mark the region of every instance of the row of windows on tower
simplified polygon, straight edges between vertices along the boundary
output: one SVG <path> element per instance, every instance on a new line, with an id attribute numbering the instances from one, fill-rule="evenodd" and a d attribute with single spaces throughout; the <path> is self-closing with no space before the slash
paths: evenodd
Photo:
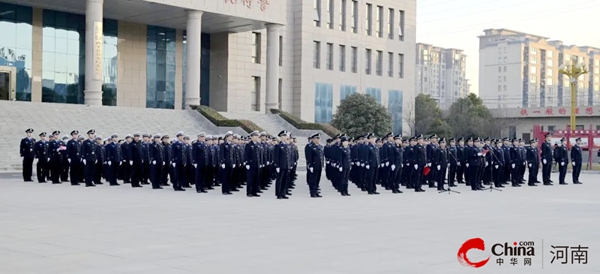
<path id="1" fill-rule="evenodd" d="M 313 21 L 315 26 L 320 27 L 325 26 L 330 29 L 334 29 L 336 24 L 334 18 L 337 8 L 338 18 L 338 27 L 340 31 L 348 31 L 348 29 L 353 33 L 358 33 L 359 12 L 358 7 L 358 0 L 314 0 L 314 17 Z M 369 36 L 384 37 L 384 7 L 379 5 L 375 7 L 375 12 L 372 3 L 365 3 L 365 34 Z M 387 15 L 387 37 L 393 40 L 397 36 L 400 41 L 404 41 L 405 12 L 402 9 L 397 11 L 392 8 L 388 8 Z M 347 28 L 348 18 L 348 9 L 349 15 L 350 28 Z M 326 13 L 326 16 L 323 16 L 323 9 Z M 334 4 L 339 1 L 339 5 Z"/>
<path id="2" fill-rule="evenodd" d="M 375 52 L 371 49 L 366 48 L 365 51 L 365 73 L 368 75 L 372 75 L 372 64 L 373 56 L 375 53 L 375 74 L 378 76 L 383 76 L 383 64 L 384 52 L 377 50 Z M 404 54 L 396 54 L 392 52 L 388 52 L 387 55 L 388 66 L 387 75 L 390 77 L 395 77 L 394 70 L 396 64 L 398 69 L 397 74 L 398 79 L 404 77 Z M 313 58 L 313 68 L 320 69 L 321 67 L 321 41 L 314 41 Z M 350 57 L 350 72 L 354 73 L 358 73 L 358 48 L 353 46 L 349 49 Z M 334 68 L 333 60 L 334 52 L 334 43 L 326 43 L 326 54 L 325 58 L 327 70 L 333 70 Z M 339 71 L 345 72 L 347 68 L 346 61 L 346 55 L 347 49 L 346 45 L 339 45 Z"/>

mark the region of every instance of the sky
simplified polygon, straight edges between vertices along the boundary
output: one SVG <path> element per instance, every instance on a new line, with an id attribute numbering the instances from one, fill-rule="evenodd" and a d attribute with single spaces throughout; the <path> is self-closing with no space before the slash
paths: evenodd
<path id="1" fill-rule="evenodd" d="M 494 0 L 417 0 L 417 42 L 430 44 L 441 47 L 463 49 L 467 57 L 467 77 L 471 84 L 471 92 L 478 93 L 478 73 L 479 61 L 478 36 L 483 34 L 483 30 L 491 28 L 499 29 L 503 28 L 548 37 L 552 40 L 560 40 L 567 45 L 590 46 L 600 48 L 600 0 L 504 0 L 500 1 Z"/>

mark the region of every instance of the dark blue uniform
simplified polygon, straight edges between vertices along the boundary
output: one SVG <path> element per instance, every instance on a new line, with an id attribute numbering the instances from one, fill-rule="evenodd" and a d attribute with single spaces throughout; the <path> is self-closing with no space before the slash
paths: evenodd
<path id="1" fill-rule="evenodd" d="M 80 148 L 81 144 L 78 140 L 70 139 L 67 144 L 67 154 L 68 160 L 70 164 L 70 173 L 69 175 L 72 185 L 79 185 L 79 175 L 81 171 L 81 163 Z"/>
<path id="2" fill-rule="evenodd" d="M 458 155 L 458 150 L 456 146 L 450 146 L 448 149 L 448 164 L 449 162 L 448 169 L 448 186 L 453 187 L 455 186 L 455 180 L 457 177 L 457 171 L 459 167 L 458 162 L 459 164 Z"/>
<path id="3" fill-rule="evenodd" d="M 278 199 L 285 199 L 287 194 L 287 188 L 289 181 L 290 177 L 290 173 L 293 167 L 292 149 L 286 144 L 281 142 L 274 147 L 274 167 L 278 170 L 277 173 L 276 189 L 275 192 Z"/>
<path id="4" fill-rule="evenodd" d="M 432 169 L 435 169 L 435 174 L 436 176 L 435 181 L 437 181 L 437 190 L 444 190 L 445 176 L 447 171 L 448 165 L 448 153 L 446 148 L 438 147 L 437 148 L 434 153 L 434 156 L 432 160 L 432 165 L 433 165 Z"/>
<path id="5" fill-rule="evenodd" d="M 399 189 L 402 176 L 403 166 L 404 166 L 403 161 L 403 151 L 402 146 L 394 143 L 393 142 L 392 147 L 393 156 L 389 158 L 391 159 L 390 166 L 390 176 L 392 177 L 390 180 L 390 187 L 393 193 L 398 193 L 402 192 Z"/>
<path id="6" fill-rule="evenodd" d="M 365 152 L 367 153 L 366 157 L 365 166 L 367 175 L 366 184 L 366 189 L 369 194 L 376 194 L 376 183 L 378 180 L 378 169 L 381 164 L 380 158 L 379 149 L 375 144 L 368 144 Z"/>
<path id="7" fill-rule="evenodd" d="M 502 145 L 502 150 L 504 158 L 504 170 L 501 181 L 505 184 L 512 180 L 511 179 L 512 169 L 511 165 L 512 161 L 510 155 L 510 147 L 505 145 Z"/>
<path id="8" fill-rule="evenodd" d="M 456 155 L 455 153 L 456 159 L 456 163 L 457 167 L 456 168 L 456 182 L 461 184 L 466 182 L 463 181 L 463 175 L 465 172 L 465 164 L 466 164 L 464 155 L 465 151 L 463 150 L 465 150 L 464 146 L 457 145 L 456 150 Z"/>
<path id="9" fill-rule="evenodd" d="M 220 145 L 219 149 L 220 171 L 220 181 L 222 189 L 222 194 L 230 194 L 232 190 L 231 179 L 231 173 L 233 168 L 234 160 L 234 149 L 232 144 L 227 141 Z"/>
<path id="10" fill-rule="evenodd" d="M 48 142 L 45 140 L 41 140 L 36 142 L 34 148 L 35 158 L 39 159 L 38 160 L 36 165 L 37 177 L 39 183 L 45 183 L 49 175 L 48 168 L 49 157 L 48 152 Z"/>
<path id="11" fill-rule="evenodd" d="M 550 184 L 551 182 L 550 177 L 552 166 L 553 157 L 552 148 L 549 142 L 544 142 L 542 145 L 542 151 L 541 155 L 542 161 L 542 178 L 543 178 L 542 182 L 546 185 Z"/>
<path id="12" fill-rule="evenodd" d="M 95 168 L 96 160 L 97 160 L 96 153 L 96 144 L 94 140 L 87 139 L 83 142 L 81 146 L 81 153 L 83 168 L 83 173 L 86 186 L 93 186 Z"/>
<path id="13" fill-rule="evenodd" d="M 539 166 L 539 155 L 537 147 L 531 147 L 526 151 L 527 162 L 529 172 L 528 185 L 533 186 L 537 182 Z"/>
<path id="14" fill-rule="evenodd" d="M 566 184 L 565 182 L 565 178 L 567 170 L 568 162 L 569 164 L 568 154 L 565 146 L 564 145 L 560 146 L 559 146 L 554 149 L 554 160 L 557 162 L 559 171 L 559 184 Z"/>
<path id="15" fill-rule="evenodd" d="M 132 187 L 141 187 L 140 183 L 142 178 L 143 167 L 142 167 L 144 156 L 143 145 L 141 140 L 137 141 L 133 140 L 128 147 L 130 154 L 129 163 L 131 164 L 129 168 L 130 172 L 131 183 Z"/>
<path id="16" fill-rule="evenodd" d="M 522 178 L 520 176 L 520 167 L 521 167 L 524 160 L 524 159 L 521 158 L 521 153 L 519 147 L 515 146 L 510 147 L 511 170 L 511 178 L 512 184 L 513 186 L 517 186 L 522 182 Z"/>
<path id="17" fill-rule="evenodd" d="M 244 154 L 244 158 L 246 173 L 246 193 L 248 197 L 257 197 L 259 189 L 259 180 L 260 176 L 259 171 L 261 164 L 261 144 L 251 141 L 245 145 Z"/>
<path id="18" fill-rule="evenodd" d="M 423 168 L 427 165 L 426 150 L 424 146 L 420 144 L 418 144 L 413 147 L 413 151 L 412 162 L 411 164 L 413 169 L 412 172 L 412 183 L 414 188 L 416 192 L 423 192 L 422 186 L 423 180 Z"/>
<path id="19" fill-rule="evenodd" d="M 122 159 L 121 148 L 118 143 L 114 142 L 110 142 L 112 143 L 107 144 L 105 150 L 105 154 L 107 165 L 107 169 L 106 173 L 107 179 L 110 185 L 119 185 L 117 181 L 119 174 L 119 169 Z"/>
<path id="20" fill-rule="evenodd" d="M 94 174 L 94 181 L 93 179 L 94 184 L 99 185 L 104 184 L 100 181 L 102 181 L 102 177 L 104 173 L 104 166 L 106 153 L 105 152 L 105 145 L 96 143 L 95 147 L 96 153 L 96 160 Z"/>
<path id="21" fill-rule="evenodd" d="M 323 167 L 324 163 L 324 154 L 322 146 L 309 142 L 305 147 L 305 156 L 307 163 L 307 181 L 311 197 L 318 196 L 319 192 L 319 186 Z"/>
<path id="22" fill-rule="evenodd" d="M 50 160 L 49 165 L 50 173 L 50 177 L 53 184 L 60 184 L 60 176 L 62 172 L 62 159 L 61 148 L 62 144 L 60 140 L 51 140 L 48 145 L 48 152 Z"/>
<path id="23" fill-rule="evenodd" d="M 485 162 L 482 149 L 476 146 L 474 146 L 469 149 L 469 160 L 468 165 L 469 163 L 468 169 L 470 184 L 472 190 L 479 190 L 481 189 L 480 185 L 482 172 L 483 170 L 482 168 L 485 164 Z"/>
<path id="24" fill-rule="evenodd" d="M 162 188 L 161 177 L 162 179 L 161 173 L 162 174 L 164 163 L 164 158 L 163 145 L 159 142 L 152 142 L 149 147 L 148 153 L 150 164 L 150 180 L 153 189 L 158 189 Z"/>
<path id="25" fill-rule="evenodd" d="M 182 141 L 176 140 L 171 146 L 172 153 L 171 166 L 173 170 L 171 179 L 173 186 L 174 190 L 178 190 L 179 191 L 183 190 L 184 183 L 185 177 L 184 173 L 185 171 L 185 166 L 187 162 L 187 155 L 185 149 L 185 145 Z"/>
<path id="26" fill-rule="evenodd" d="M 573 171 L 572 176 L 574 185 L 575 184 L 579 184 L 579 176 L 581 171 L 582 161 L 582 151 L 580 146 L 576 144 L 571 148 L 571 152 L 570 154 L 573 167 Z"/>
<path id="27" fill-rule="evenodd" d="M 209 176 L 208 167 L 209 169 L 209 162 L 210 148 L 203 142 L 197 141 L 199 142 L 194 143 L 192 149 L 192 161 L 195 167 L 195 183 L 196 191 L 200 193 L 206 192 L 206 188 L 210 186 L 209 182 L 211 182 Z"/>
<path id="28" fill-rule="evenodd" d="M 26 182 L 32 181 L 31 176 L 32 178 L 32 173 L 33 163 L 35 156 L 34 149 L 35 139 L 30 137 L 26 137 L 21 140 L 20 147 L 20 155 L 23 159 L 23 169 L 22 173 L 23 179 Z"/>
<path id="29" fill-rule="evenodd" d="M 339 151 L 339 156 L 338 160 L 339 164 L 339 170 L 341 168 L 339 181 L 338 190 L 343 196 L 349 196 L 348 189 L 348 185 L 351 166 L 351 154 L 350 147 L 346 147 L 340 146 Z"/>
<path id="30" fill-rule="evenodd" d="M 413 188 L 412 174 L 414 169 L 413 168 L 413 160 L 415 152 L 415 147 L 411 145 L 410 145 L 403 149 L 403 158 L 402 177 L 401 181 L 402 185 L 405 185 L 408 189 Z"/>
<path id="31" fill-rule="evenodd" d="M 503 183 L 502 178 L 504 177 L 505 169 L 505 162 L 504 151 L 502 148 L 494 147 L 493 150 L 493 157 L 492 161 L 493 169 L 492 174 L 495 187 L 503 187 L 502 184 Z"/>
<path id="32" fill-rule="evenodd" d="M 122 162 L 120 166 L 120 176 L 123 181 L 127 184 L 131 182 L 131 150 L 130 145 L 131 144 L 126 141 L 120 145 L 121 147 Z"/>

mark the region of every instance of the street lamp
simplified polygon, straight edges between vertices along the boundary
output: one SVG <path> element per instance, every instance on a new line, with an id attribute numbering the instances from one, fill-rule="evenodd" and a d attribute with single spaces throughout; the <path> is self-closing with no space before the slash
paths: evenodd
<path id="1" fill-rule="evenodd" d="M 576 121 L 577 89 L 577 84 L 579 76 L 588 73 L 588 71 L 584 62 L 580 63 L 577 63 L 577 57 L 572 55 L 571 61 L 567 61 L 559 67 L 559 73 L 568 76 L 570 80 L 571 96 L 571 113 L 570 120 L 571 130 L 575 130 L 576 126 Z"/>

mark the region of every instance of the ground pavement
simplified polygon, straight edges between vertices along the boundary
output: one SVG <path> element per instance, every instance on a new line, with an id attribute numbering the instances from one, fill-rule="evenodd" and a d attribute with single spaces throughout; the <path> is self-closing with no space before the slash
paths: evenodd
<path id="1" fill-rule="evenodd" d="M 440 194 L 428 188 L 426 193 L 407 192 L 397 195 L 384 191 L 380 196 L 369 196 L 350 186 L 351 197 L 342 197 L 334 192 L 329 182 L 323 182 L 324 198 L 309 199 L 304 174 L 300 174 L 298 186 L 290 200 L 276 200 L 271 189 L 262 198 L 248 198 L 241 192 L 222 197 L 216 190 L 206 195 L 188 191 L 183 193 L 170 190 L 133 189 L 128 185 L 118 187 L 102 186 L 91 188 L 21 182 L 18 176 L 0 175 L 0 273 L 83 274 L 142 273 L 146 274 L 197 273 L 323 274 L 328 273 L 352 274 L 395 273 L 600 273 L 600 174 L 581 174 L 582 185 L 508 188 L 501 192 L 472 192 L 463 185 L 457 188 L 462 194 Z M 525 256 L 517 257 L 518 263 L 512 266 L 508 255 L 501 266 L 490 250 L 495 243 L 510 244 L 514 242 L 533 242 L 535 250 L 531 266 L 524 266 Z M 551 245 L 560 245 L 589 247 L 587 265 L 552 262 Z M 457 259 L 457 251 L 465 241 L 480 236 L 485 242 L 485 251 L 473 250 L 467 253 L 470 260 L 475 262 L 493 256 L 486 265 L 478 269 L 462 266 Z M 556 173 L 552 178 L 557 183 Z"/>

